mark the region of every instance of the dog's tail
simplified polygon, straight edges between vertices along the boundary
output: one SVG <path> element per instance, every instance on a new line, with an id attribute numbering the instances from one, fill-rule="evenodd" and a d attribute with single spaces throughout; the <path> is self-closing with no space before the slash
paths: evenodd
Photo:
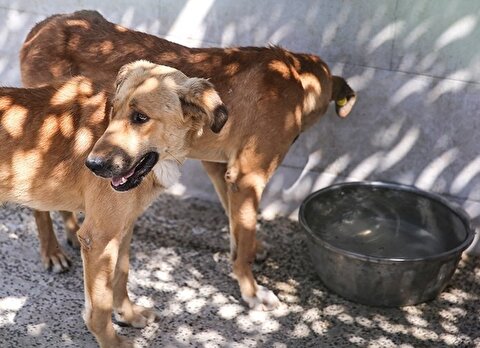
<path id="1" fill-rule="evenodd" d="M 356 101 L 356 94 L 355 92 L 342 77 L 333 75 L 332 80 L 333 84 L 331 101 L 335 101 L 335 108 L 337 115 L 343 118 L 347 116 L 350 112 Z"/>

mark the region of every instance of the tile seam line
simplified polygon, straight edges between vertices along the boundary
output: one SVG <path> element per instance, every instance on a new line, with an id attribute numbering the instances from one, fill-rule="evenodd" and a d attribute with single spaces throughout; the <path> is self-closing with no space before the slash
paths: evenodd
<path id="1" fill-rule="evenodd" d="M 21 13 L 25 13 L 39 15 L 49 16 L 53 15 L 53 13 L 39 12 L 30 10 L 18 9 L 12 7 L 4 6 L 0 6 L 0 10 L 9 10 L 16 11 Z M 61 12 L 64 13 L 66 12 Z"/>
<path id="2" fill-rule="evenodd" d="M 398 27 L 397 20 L 397 13 L 399 0 L 396 0 L 394 9 L 393 18 L 394 27 L 393 30 L 393 37 L 391 45 L 389 70 L 393 70 L 394 62 L 393 64 L 394 60 L 395 46 L 397 38 L 397 25 Z"/>
<path id="3" fill-rule="evenodd" d="M 350 66 L 366 68 L 383 71 L 387 71 L 399 73 L 407 75 L 419 76 L 431 78 L 441 80 L 445 80 L 464 83 L 474 85 L 480 85 L 480 82 L 468 80 L 455 79 L 451 78 L 434 75 L 423 73 L 418 73 L 406 71 L 398 69 L 393 69 L 364 65 L 360 64 L 356 64 L 348 62 L 339 62 L 339 63 Z M 331 66 L 336 63 L 332 61 L 325 59 L 325 61 Z"/>

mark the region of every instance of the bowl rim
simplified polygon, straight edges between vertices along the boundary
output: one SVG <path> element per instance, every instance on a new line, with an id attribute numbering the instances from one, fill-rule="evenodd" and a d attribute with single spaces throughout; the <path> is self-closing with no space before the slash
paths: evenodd
<path id="1" fill-rule="evenodd" d="M 438 194 L 422 190 L 413 186 L 403 184 L 377 181 L 355 181 L 339 183 L 325 187 L 310 194 L 304 199 L 300 206 L 298 215 L 300 224 L 308 236 L 312 238 L 315 242 L 332 251 L 352 258 L 377 263 L 393 263 L 414 262 L 447 259 L 464 251 L 473 241 L 475 234 L 471 220 L 465 210 L 457 204 L 452 203 L 444 197 Z M 438 254 L 415 258 L 382 257 L 365 255 L 340 248 L 329 243 L 317 236 L 310 228 L 307 223 L 305 215 L 305 209 L 309 202 L 317 196 L 340 188 L 349 186 L 357 186 L 375 188 L 386 188 L 411 193 L 431 199 L 443 205 L 459 217 L 465 228 L 466 232 L 466 236 L 462 243 L 454 248 Z"/>

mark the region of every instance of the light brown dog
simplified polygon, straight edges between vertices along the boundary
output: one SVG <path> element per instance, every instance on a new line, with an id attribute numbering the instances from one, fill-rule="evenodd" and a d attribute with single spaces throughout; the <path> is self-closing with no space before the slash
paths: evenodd
<path id="1" fill-rule="evenodd" d="M 252 263 L 261 246 L 255 237 L 258 206 L 265 186 L 298 135 L 319 119 L 326 111 L 330 102 L 334 100 L 337 114 L 342 117 L 347 116 L 355 102 L 355 93 L 341 77 L 331 75 L 329 67 L 316 55 L 293 53 L 277 47 L 262 48 L 254 47 L 232 48 L 188 48 L 154 36 L 131 30 L 109 22 L 96 11 L 81 11 L 67 15 L 55 15 L 36 25 L 27 36 L 20 55 L 23 82 L 27 85 L 37 85 L 75 74 L 82 74 L 103 81 L 111 81 L 122 64 L 141 58 L 180 69 L 190 76 L 208 78 L 215 86 L 229 110 L 229 120 L 217 137 L 210 131 L 197 138 L 187 157 L 201 160 L 213 183 L 230 221 L 231 253 L 234 274 L 238 280 L 242 297 L 251 307 L 274 308 L 279 302 L 274 293 L 257 284 L 252 273 Z"/>
<path id="2" fill-rule="evenodd" d="M 140 60 L 123 67 L 118 74 L 115 97 L 110 99 L 105 89 L 85 77 L 75 77 L 58 85 L 30 89 L 0 88 L 0 137 L 2 144 L 0 155 L 0 201 L 18 203 L 40 210 L 84 211 L 85 219 L 77 235 L 80 242 L 83 262 L 86 305 L 86 324 L 97 339 L 101 347 L 131 347 L 130 343 L 117 336 L 112 325 L 112 308 L 118 321 L 141 328 L 155 318 L 155 311 L 133 304 L 130 300 L 126 289 L 129 266 L 129 247 L 135 220 L 154 199 L 161 190 L 175 182 L 180 175 L 179 167 L 197 137 L 206 129 L 220 130 L 226 119 L 226 110 L 211 83 L 204 79 L 188 78 L 178 70 Z"/>

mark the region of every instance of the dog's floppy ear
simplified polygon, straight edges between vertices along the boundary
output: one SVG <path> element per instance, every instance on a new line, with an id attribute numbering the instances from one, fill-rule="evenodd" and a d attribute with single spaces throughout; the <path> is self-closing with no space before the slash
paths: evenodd
<path id="1" fill-rule="evenodd" d="M 346 117 L 350 112 L 356 101 L 356 93 L 341 76 L 332 76 L 332 82 L 333 84 L 331 101 L 335 101 L 335 109 L 338 116 L 342 117 Z"/>
<path id="2" fill-rule="evenodd" d="M 119 90 L 122 85 L 125 81 L 127 77 L 131 67 L 131 64 L 125 64 L 127 65 L 123 65 L 118 72 L 117 75 L 114 85 L 115 89 L 115 93 L 118 93 Z"/>
<path id="3" fill-rule="evenodd" d="M 178 91 L 183 111 L 185 117 L 191 117 L 202 123 L 202 126 L 206 124 L 209 126 L 214 133 L 219 133 L 225 124 L 228 118 L 228 111 L 214 87 L 208 80 L 201 78 L 188 78 L 181 86 Z"/>

